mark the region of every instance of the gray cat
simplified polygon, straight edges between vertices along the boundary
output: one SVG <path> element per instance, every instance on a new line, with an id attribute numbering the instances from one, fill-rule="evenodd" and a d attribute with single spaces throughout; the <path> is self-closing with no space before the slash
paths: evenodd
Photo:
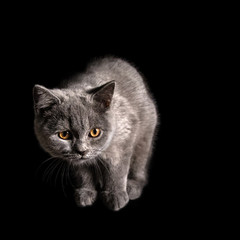
<path id="1" fill-rule="evenodd" d="M 157 123 L 157 113 L 155 104 L 148 91 L 142 77 L 135 68 L 125 61 L 118 58 L 109 57 L 94 61 L 87 68 L 86 72 L 75 77 L 69 81 L 62 87 L 51 90 L 39 85 L 35 85 L 33 91 L 35 115 L 35 132 L 42 148 L 52 156 L 68 162 L 73 166 L 76 185 L 75 198 L 77 206 L 85 206 L 92 205 L 96 199 L 98 193 L 108 208 L 115 211 L 124 207 L 130 200 L 139 198 L 147 181 L 147 168 L 152 149 L 153 139 Z"/>

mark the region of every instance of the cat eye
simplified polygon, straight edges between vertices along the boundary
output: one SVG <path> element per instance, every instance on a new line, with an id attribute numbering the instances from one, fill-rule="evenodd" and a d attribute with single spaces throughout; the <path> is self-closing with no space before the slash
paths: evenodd
<path id="1" fill-rule="evenodd" d="M 68 131 L 63 131 L 58 133 L 59 138 L 64 139 L 62 140 L 67 140 L 71 138 L 71 133 Z"/>
<path id="2" fill-rule="evenodd" d="M 89 136 L 93 138 L 95 138 L 99 136 L 101 132 L 102 131 L 98 128 L 94 128 L 90 130 Z"/>

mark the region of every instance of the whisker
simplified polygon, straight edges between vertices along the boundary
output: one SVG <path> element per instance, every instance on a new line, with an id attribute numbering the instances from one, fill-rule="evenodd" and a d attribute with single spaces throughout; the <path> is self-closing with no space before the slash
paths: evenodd
<path id="1" fill-rule="evenodd" d="M 98 161 L 95 161 L 95 163 L 97 174 L 100 179 L 99 179 L 102 186 L 103 180 L 103 175 L 101 169 L 98 164 Z"/>
<path id="2" fill-rule="evenodd" d="M 59 169 L 58 169 L 56 174 L 55 177 L 55 186 L 57 186 L 57 180 L 58 176 L 63 164 L 63 161 L 61 161 L 59 165 Z"/>
<path id="3" fill-rule="evenodd" d="M 53 175 L 55 170 L 60 166 L 61 160 L 60 160 L 56 162 L 55 160 L 56 165 L 52 165 L 52 167 L 49 172 L 47 179 L 47 183 L 49 180 L 52 185 L 54 183 L 51 182 L 51 178 Z"/>
<path id="4" fill-rule="evenodd" d="M 68 163 L 67 174 L 67 178 L 69 181 L 71 186 L 74 187 L 74 185 L 71 180 L 70 171 L 72 169 L 70 169 L 72 166 L 71 162 L 69 165 Z"/>
<path id="5" fill-rule="evenodd" d="M 106 165 L 106 163 L 104 162 L 105 161 L 100 158 L 98 158 L 99 161 L 104 168 L 105 169 L 107 170 L 108 174 L 110 174 L 110 171 Z"/>
<path id="6" fill-rule="evenodd" d="M 55 166 L 59 164 L 55 164 L 58 163 L 59 160 L 58 159 L 54 159 L 47 167 L 44 172 L 42 178 L 42 180 L 48 182 L 49 178 L 50 172 L 52 172 L 52 169 L 55 169 Z"/>
<path id="7" fill-rule="evenodd" d="M 67 195 L 65 191 L 64 182 L 65 172 L 67 167 L 66 166 L 67 163 L 65 162 L 62 166 L 61 183 L 62 189 L 65 197 L 67 197 Z"/>
<path id="8" fill-rule="evenodd" d="M 42 162 L 41 163 L 36 170 L 35 175 L 37 178 L 37 174 L 38 176 L 40 170 L 43 166 L 44 164 L 55 158 L 56 157 L 51 157 L 47 159 Z"/>

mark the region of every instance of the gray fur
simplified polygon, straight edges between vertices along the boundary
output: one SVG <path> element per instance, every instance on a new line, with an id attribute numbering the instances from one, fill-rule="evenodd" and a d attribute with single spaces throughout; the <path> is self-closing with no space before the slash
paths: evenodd
<path id="1" fill-rule="evenodd" d="M 103 201 L 111 210 L 118 210 L 125 206 L 129 200 L 139 198 L 147 181 L 147 164 L 151 154 L 153 137 L 157 123 L 157 114 L 156 107 L 141 76 L 134 67 L 125 61 L 117 58 L 104 58 L 91 63 L 87 68 L 86 72 L 65 83 L 64 87 L 50 90 L 42 86 L 34 85 L 35 133 L 44 150 L 54 157 L 64 159 L 74 166 L 76 184 L 75 199 L 78 206 L 85 206 L 93 204 L 98 193 Z M 58 131 L 69 130 L 72 134 L 72 140 L 63 140 L 58 137 Z M 102 129 L 101 135 L 96 138 L 89 137 L 89 130 L 95 127 Z"/>

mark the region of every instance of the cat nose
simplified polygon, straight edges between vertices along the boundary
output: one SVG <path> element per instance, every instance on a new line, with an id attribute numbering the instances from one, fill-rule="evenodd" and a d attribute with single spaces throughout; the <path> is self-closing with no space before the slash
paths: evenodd
<path id="1" fill-rule="evenodd" d="M 85 156 L 87 154 L 87 150 L 77 150 L 77 154 L 78 152 L 81 156 Z"/>
<path id="2" fill-rule="evenodd" d="M 84 156 L 86 153 L 86 151 L 78 151 L 80 155 Z"/>
<path id="3" fill-rule="evenodd" d="M 76 144 L 75 147 L 75 152 L 76 152 L 82 156 L 86 155 L 88 151 L 87 152 L 87 148 L 84 144 L 80 143 L 81 144 Z"/>

